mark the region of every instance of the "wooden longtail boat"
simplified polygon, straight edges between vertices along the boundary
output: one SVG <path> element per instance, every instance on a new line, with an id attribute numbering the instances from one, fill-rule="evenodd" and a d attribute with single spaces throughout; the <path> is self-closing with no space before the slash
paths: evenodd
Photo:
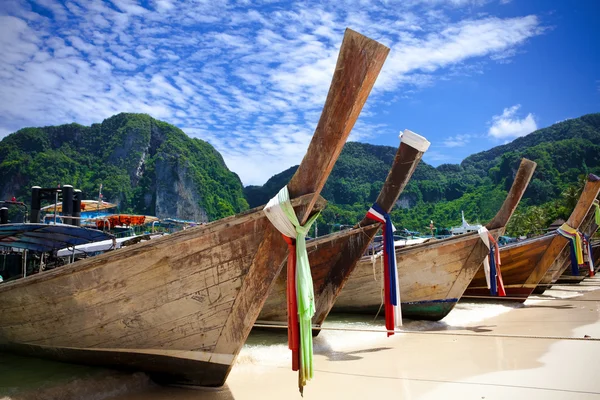
<path id="1" fill-rule="evenodd" d="M 589 269 L 585 268 L 579 267 L 579 275 L 572 275 L 570 262 L 565 262 L 563 266 L 563 270 L 562 274 L 558 274 L 557 278 L 552 283 L 561 284 L 578 284 L 584 281 L 589 275 Z M 597 245 L 592 248 L 594 267 L 595 265 L 595 274 L 599 273 L 600 253 L 600 249 Z"/>
<path id="2" fill-rule="evenodd" d="M 160 383 L 218 386 L 223 384 L 258 315 L 287 254 L 287 246 L 280 233 L 270 224 L 260 207 L 247 212 L 208 224 L 61 267 L 54 270 L 0 285 L 0 349 L 72 362 L 142 370 Z M 333 78 L 321 117 L 304 159 L 287 186 L 299 219 L 304 223 L 314 209 L 321 209 L 325 205 L 319 194 L 369 94 L 389 51 L 386 47 L 351 30 L 346 30 Z"/>
<path id="3" fill-rule="evenodd" d="M 462 295 L 489 252 L 478 233 L 469 233 L 396 250 L 400 287 L 402 316 L 411 319 L 440 320 L 445 317 L 453 308 Z M 350 277 L 332 309 L 337 312 L 358 312 L 373 313 L 380 309 L 382 288 L 381 277 L 374 279 L 376 272 L 381 270 L 379 260 L 374 267 L 370 257 L 364 257 Z M 504 229 L 526 189 L 536 166 L 534 162 L 523 158 L 509 193 L 498 213 L 486 227 L 495 238 L 503 234 Z"/>
<path id="4" fill-rule="evenodd" d="M 565 281 L 572 281 L 579 282 L 585 278 L 588 274 L 589 270 L 585 268 L 580 268 L 580 276 L 571 276 L 570 267 L 571 267 L 570 254 L 570 248 L 568 245 L 560 254 L 552 264 L 552 265 L 543 277 L 536 288 L 533 293 L 537 294 L 541 294 L 564 275 Z M 587 235 L 592 236 L 598 228 L 594 220 L 595 209 L 591 208 L 584 220 L 579 230 L 583 232 Z"/>
<path id="5" fill-rule="evenodd" d="M 492 298 L 502 300 L 524 302 L 533 291 L 555 261 L 568 246 L 568 240 L 555 232 L 545 235 L 502 247 L 500 252 L 501 260 L 501 270 L 507 297 L 491 296 L 486 286 L 484 274 L 479 272 L 475 277 L 465 293 L 465 297 L 470 296 L 480 298 Z M 566 223 L 574 229 L 580 229 L 584 220 L 600 190 L 600 178 L 590 174 L 585 187 L 575 208 Z"/>
<path id="6" fill-rule="evenodd" d="M 313 318 L 313 325 L 319 327 L 327 316 L 336 298 L 352 270 L 365 251 L 379 229 L 382 225 L 365 217 L 361 222 L 351 229 L 321 237 L 307 242 L 307 248 L 314 288 L 316 313 Z M 424 138 L 409 131 L 405 131 L 392 166 L 376 202 L 388 214 L 415 170 L 429 144 Z M 258 318 L 260 324 L 279 324 L 287 322 L 286 296 L 287 276 L 282 273 L 277 280 Z"/>

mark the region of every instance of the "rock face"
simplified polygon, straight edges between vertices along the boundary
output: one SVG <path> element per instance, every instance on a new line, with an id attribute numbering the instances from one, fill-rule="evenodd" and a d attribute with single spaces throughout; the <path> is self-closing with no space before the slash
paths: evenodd
<path id="1" fill-rule="evenodd" d="M 119 212 L 144 214 L 206 222 L 248 209 L 239 177 L 227 168 L 220 154 L 207 142 L 189 137 L 178 128 L 144 114 L 118 114 L 90 127 L 75 124 L 38 128 L 25 128 L 6 137 L 0 143 L 0 195 L 2 199 L 9 199 L 13 196 L 29 204 L 30 186 L 54 187 L 58 184 L 70 184 L 83 190 L 86 198 L 96 198 L 101 183 L 104 199 L 119 204 Z"/>

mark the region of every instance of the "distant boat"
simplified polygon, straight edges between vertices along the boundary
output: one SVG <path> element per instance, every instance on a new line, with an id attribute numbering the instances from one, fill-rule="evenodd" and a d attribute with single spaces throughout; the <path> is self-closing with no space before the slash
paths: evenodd
<path id="1" fill-rule="evenodd" d="M 568 245 L 556 259 L 543 277 L 534 291 L 537 294 L 541 294 L 555 283 L 576 283 L 580 282 L 588 276 L 589 272 L 589 268 L 580 268 L 580 272 L 579 276 L 572 276 L 571 269 L 570 247 Z M 598 227 L 595 222 L 594 214 L 596 208 L 592 207 L 581 224 L 580 231 L 592 238 Z M 597 268 L 599 264 L 597 247 L 598 243 L 592 243 L 592 247 L 593 253 L 592 257 L 594 264 Z"/>
<path id="2" fill-rule="evenodd" d="M 120 214 L 111 214 L 103 217 L 95 218 L 95 224 L 98 229 L 109 229 L 117 227 L 122 227 L 139 226 L 159 221 L 158 217 L 152 216 L 142 215 Z"/>
<path id="3" fill-rule="evenodd" d="M 548 234 L 508 245 L 500 248 L 501 268 L 504 285 L 506 292 L 506 298 L 491 295 L 487 287 L 484 274 L 481 269 L 474 278 L 465 293 L 465 297 L 490 298 L 501 300 L 524 302 L 532 293 L 561 254 L 565 255 L 564 251 L 569 249 L 569 241 L 555 231 Z M 575 208 L 566 222 L 568 226 L 578 230 L 582 229 L 584 219 L 589 213 L 595 200 L 600 192 L 600 178 L 590 173 L 584 189 Z"/>
<path id="4" fill-rule="evenodd" d="M 402 316 L 409 319 L 439 320 L 445 317 L 454 307 L 489 253 L 480 236 L 476 231 L 437 240 L 396 249 L 399 276 Z M 376 313 L 381 306 L 381 260 L 374 260 L 370 257 L 363 257 L 343 288 L 333 307 L 333 311 L 341 312 Z M 523 159 L 510 191 L 502 206 L 494 218 L 486 226 L 490 233 L 496 238 L 501 235 L 527 187 L 536 166 L 534 162 Z"/>
<path id="5" fill-rule="evenodd" d="M 62 248 L 56 252 L 57 257 L 88 256 L 98 255 L 110 250 L 115 250 L 121 248 L 124 244 L 131 243 L 158 238 L 163 235 L 138 235 L 133 236 L 97 241 L 86 244 L 82 244 L 67 248 Z"/>
<path id="6" fill-rule="evenodd" d="M 461 210 L 462 222 L 461 226 L 451 228 L 450 231 L 452 235 L 457 235 L 461 234 L 477 232 L 482 226 L 481 224 L 472 225 L 467 222 L 464 216 L 464 212 L 462 211 Z"/>

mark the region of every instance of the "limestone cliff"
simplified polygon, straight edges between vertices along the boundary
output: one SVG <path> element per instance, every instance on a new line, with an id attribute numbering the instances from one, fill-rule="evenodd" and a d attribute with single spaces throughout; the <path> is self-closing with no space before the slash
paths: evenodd
<path id="1" fill-rule="evenodd" d="M 21 129 L 0 141 L 0 195 L 4 200 L 16 195 L 19 200 L 29 202 L 30 187 L 34 185 L 49 187 L 59 184 L 70 184 L 83 190 L 87 198 L 97 198 L 99 187 L 102 183 L 104 199 L 119 204 L 119 211 L 201 221 L 209 221 L 242 211 L 248 208 L 239 177 L 227 168 L 220 154 L 208 143 L 188 136 L 176 127 L 143 114 L 127 114 L 121 113 L 89 127 L 73 124 L 50 127 Z"/>

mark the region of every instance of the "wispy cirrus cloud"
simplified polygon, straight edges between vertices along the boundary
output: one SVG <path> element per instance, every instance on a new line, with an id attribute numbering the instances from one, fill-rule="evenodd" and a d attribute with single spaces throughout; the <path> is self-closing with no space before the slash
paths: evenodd
<path id="1" fill-rule="evenodd" d="M 458 135 L 446 138 L 443 143 L 444 146 L 450 148 L 459 147 L 463 147 L 467 145 L 471 140 L 472 139 L 476 137 L 475 135 L 465 134 L 461 134 L 463 135 Z"/>
<path id="2" fill-rule="evenodd" d="M 513 138 L 524 136 L 536 130 L 537 130 L 537 124 L 532 113 L 528 113 L 525 117 L 521 118 L 516 114 L 522 105 L 518 104 L 504 109 L 502 114 L 493 116 L 492 118 L 491 125 L 488 131 L 488 135 L 496 139 L 515 139 Z"/>
<path id="3" fill-rule="evenodd" d="M 449 154 L 446 152 L 442 152 L 435 150 L 430 150 L 425 153 L 424 158 L 426 162 L 433 163 L 455 163 L 460 161 L 459 157 Z"/>
<path id="4" fill-rule="evenodd" d="M 469 0 L 415 0 L 390 6 L 385 2 L 373 1 L 358 7 L 363 1 L 345 0 L 326 4 L 314 1 L 293 4 L 249 1 L 239 5 L 222 0 L 208 2 L 195 0 L 110 0 L 5 0 L 0 3 L 0 82 L 0 135 L 23 127 L 76 122 L 89 125 L 119 112 L 143 112 L 181 127 L 188 134 L 207 140 L 222 153 L 229 167 L 240 175 L 244 184 L 260 184 L 272 175 L 300 161 L 309 142 L 327 93 L 345 26 L 350 27 L 391 47 L 391 52 L 368 103 L 352 135 L 353 139 L 373 138 L 379 135 L 397 135 L 400 127 L 381 124 L 379 106 L 423 86 L 433 86 L 436 81 L 486 60 L 491 63 L 509 58 L 528 40 L 544 31 L 536 15 L 502 18 L 466 12 L 481 6 L 485 1 Z M 464 19 L 456 19 L 454 11 L 462 6 Z"/>

